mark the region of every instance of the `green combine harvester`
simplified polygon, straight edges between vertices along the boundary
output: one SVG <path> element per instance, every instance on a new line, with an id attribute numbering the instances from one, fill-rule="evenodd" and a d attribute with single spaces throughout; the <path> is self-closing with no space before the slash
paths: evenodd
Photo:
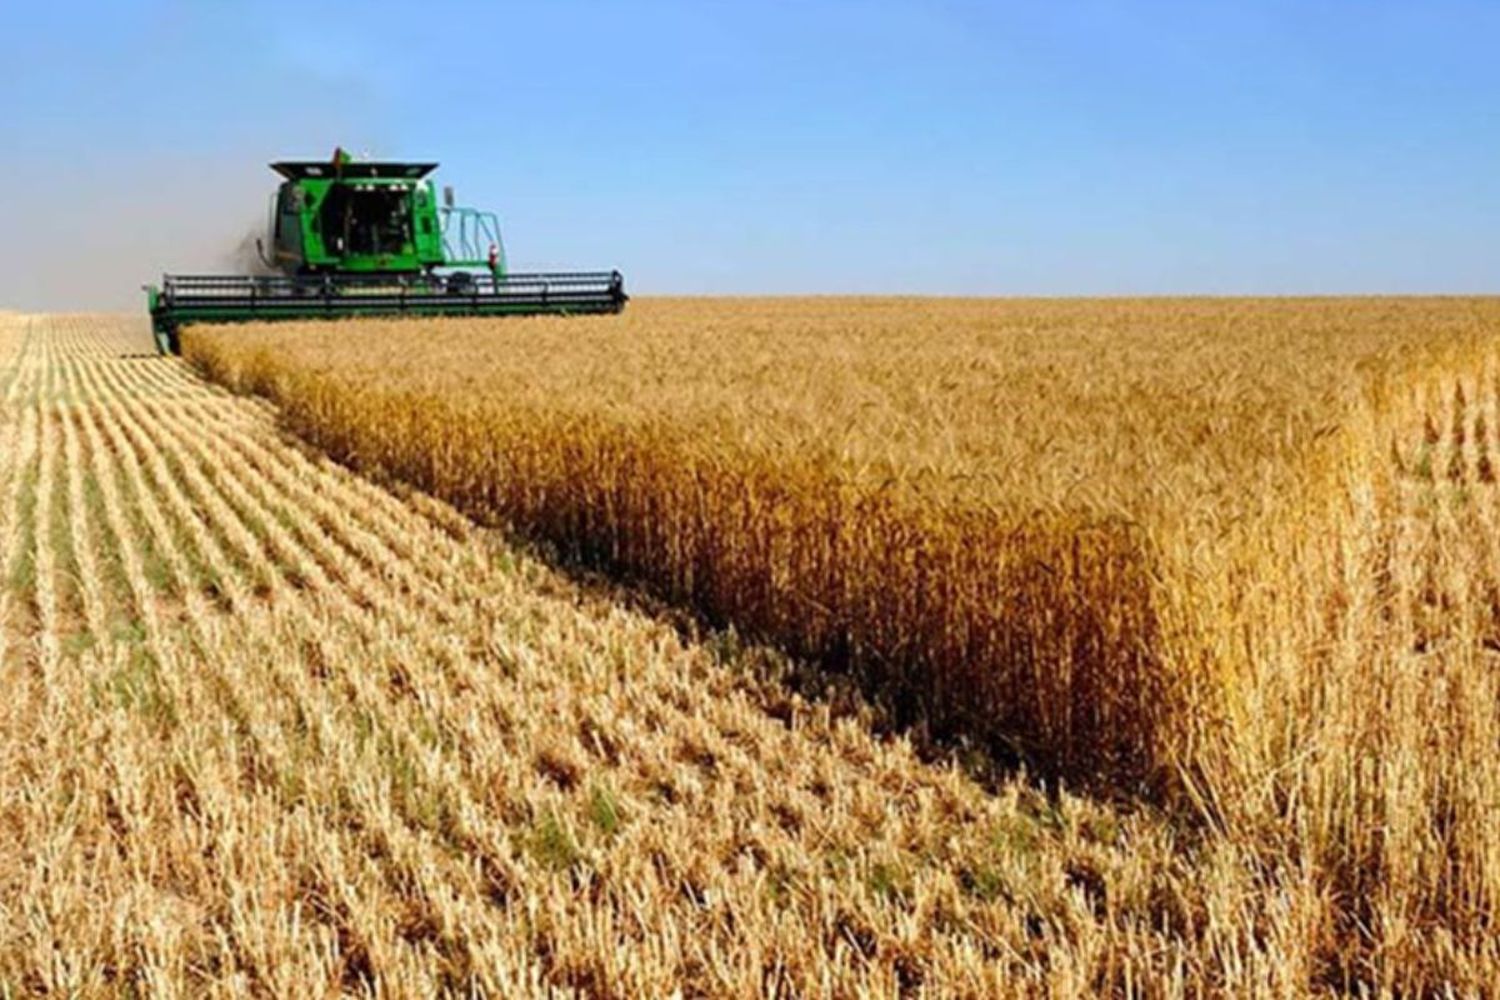
<path id="1" fill-rule="evenodd" d="M 164 275 L 161 286 L 147 286 L 149 313 L 160 352 L 179 353 L 178 329 L 184 324 L 386 316 L 476 316 L 619 313 L 628 299 L 620 271 L 512 274 L 507 269 L 498 219 L 494 213 L 454 206 L 452 188 L 445 188 L 440 206 L 429 176 L 436 163 L 360 162 L 338 149 L 330 162 L 276 162 L 270 165 L 283 179 L 272 201 L 268 256 L 263 240 L 256 244 L 267 274 L 226 276 Z"/>

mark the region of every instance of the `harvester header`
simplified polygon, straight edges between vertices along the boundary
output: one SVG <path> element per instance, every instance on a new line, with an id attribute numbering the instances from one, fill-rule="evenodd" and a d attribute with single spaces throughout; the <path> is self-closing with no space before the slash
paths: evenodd
<path id="1" fill-rule="evenodd" d="M 283 179 L 271 199 L 266 239 L 256 241 L 263 273 L 225 276 L 165 275 L 160 286 L 147 286 L 148 305 L 158 346 L 163 353 L 177 353 L 179 326 L 189 322 L 228 323 L 256 320 L 305 319 L 395 315 L 448 316 L 618 313 L 628 300 L 620 271 L 513 274 L 508 270 L 498 217 L 492 212 L 456 206 L 449 187 L 440 204 L 429 176 L 439 165 L 432 162 L 357 161 L 339 149 L 329 161 L 281 161 L 269 165 Z"/>

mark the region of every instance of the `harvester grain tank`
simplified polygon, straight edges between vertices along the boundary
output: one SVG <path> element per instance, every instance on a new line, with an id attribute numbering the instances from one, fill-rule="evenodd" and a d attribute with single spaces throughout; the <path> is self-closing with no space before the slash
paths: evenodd
<path id="1" fill-rule="evenodd" d="M 256 242 L 266 273 L 249 275 L 165 275 L 160 286 L 147 286 L 148 305 L 159 351 L 178 353 L 178 330 L 183 324 L 400 315 L 448 317 L 620 312 L 627 300 L 620 271 L 513 273 L 507 267 L 498 218 L 494 213 L 455 205 L 451 188 L 445 188 L 440 204 L 430 176 L 437 163 L 356 161 L 339 149 L 330 161 L 282 161 L 270 165 L 282 180 L 272 200 L 267 240 Z"/>

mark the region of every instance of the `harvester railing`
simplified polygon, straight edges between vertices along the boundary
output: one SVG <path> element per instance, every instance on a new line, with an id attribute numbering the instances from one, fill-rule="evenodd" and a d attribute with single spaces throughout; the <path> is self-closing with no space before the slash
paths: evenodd
<path id="1" fill-rule="evenodd" d="M 479 266 L 489 264 L 489 249 L 494 246 L 496 253 L 496 267 L 503 274 L 506 269 L 505 252 L 498 217 L 495 213 L 470 208 L 447 206 L 440 209 L 441 229 L 445 260 L 452 264 L 462 266 Z"/>

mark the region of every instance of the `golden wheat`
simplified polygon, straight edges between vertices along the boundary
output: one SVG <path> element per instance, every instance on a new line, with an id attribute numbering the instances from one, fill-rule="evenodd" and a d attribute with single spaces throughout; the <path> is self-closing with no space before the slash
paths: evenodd
<path id="1" fill-rule="evenodd" d="M 1494 844 L 1497 776 L 1495 511 L 1488 441 L 1494 430 L 1500 304 L 1490 300 L 954 302 L 835 300 L 640 302 L 619 319 L 428 325 L 419 321 L 191 331 L 188 354 L 217 378 L 276 398 L 290 426 L 344 460 L 430 489 L 476 516 L 505 520 L 584 559 L 634 576 L 720 620 L 858 677 L 900 717 L 991 743 L 1066 777 L 1162 791 L 1262 859 L 1277 884 L 1303 879 L 1325 910 L 1306 917 L 1330 935 L 1310 973 L 1318 981 L 1421 990 L 1464 968 L 1491 968 L 1500 869 Z"/>
<path id="2" fill-rule="evenodd" d="M 1183 718 L 1243 712 L 1245 680 L 1315 640 L 1299 616 L 1325 601 L 1326 573 L 1304 571 L 1338 537 L 1345 483 L 1375 420 L 1403 426 L 1412 419 L 1408 399 L 1390 387 L 1420 384 L 1428 371 L 1483 369 L 1497 315 L 1469 302 L 1436 309 L 1404 303 L 1048 303 L 1024 305 L 776 302 L 644 307 L 622 321 L 447 327 L 438 339 L 415 324 L 365 325 L 354 335 L 306 336 L 303 329 L 231 331 L 189 339 L 193 359 L 242 386 L 274 385 L 293 426 L 333 452 L 431 489 L 478 515 L 500 515 L 585 557 L 643 576 L 669 594 L 795 651 L 870 676 L 917 715 L 1008 742 L 1069 774 L 1101 770 L 1115 777 L 1171 763 L 1194 734 L 1178 730 Z"/>
<path id="3" fill-rule="evenodd" d="M 1230 303 L 1253 323 L 1295 324 L 1304 304 L 1337 329 L 1373 323 L 1354 381 L 1304 399 L 1292 430 L 1322 443 L 1333 534 L 1273 532 L 1284 561 L 1306 555 L 1327 600 L 1297 619 L 1297 589 L 1267 632 L 1293 644 L 1239 679 L 1239 710 L 1208 725 L 1220 751 L 1197 757 L 1217 798 L 1203 814 L 1035 793 L 1022 778 L 981 786 L 950 767 L 922 763 L 904 738 L 876 738 L 858 699 L 805 702 L 785 686 L 791 663 L 723 636 L 699 644 L 593 586 L 567 581 L 435 501 L 374 486 L 279 435 L 268 407 L 213 390 L 176 361 L 128 357 L 147 343 L 141 324 L 97 317 L 0 317 L 0 827 L 0 992 L 93 995 L 714 995 L 1271 995 L 1358 990 L 1387 995 L 1492 993 L 1500 973 L 1493 916 L 1500 859 L 1500 735 L 1495 655 L 1497 387 L 1492 370 L 1463 355 L 1461 325 L 1486 334 L 1487 303 Z M 719 364 L 733 361 L 739 313 L 792 342 L 805 302 L 661 307 L 728 335 Z M 748 415 L 728 409 L 692 453 L 728 464 Z M 291 354 L 269 382 L 308 433 L 318 431 L 295 397 L 305 359 Z M 553 441 L 585 445 L 600 416 L 581 392 Z M 389 441 L 425 425 L 381 395 L 373 371 L 357 402 L 400 422 Z M 802 391 L 861 364 L 848 343 L 816 344 L 838 359 Z M 224 362 L 265 346 L 261 332 L 226 329 Z M 486 338 L 522 332 L 579 337 L 578 324 L 490 326 Z M 842 303 L 856 333 L 893 304 Z M 543 421 L 567 399 L 546 390 L 530 401 Z M 979 306 L 901 303 L 915 317 Z M 1198 327 L 1222 323 L 1209 305 L 1187 303 Z M 854 484 L 874 473 L 825 455 Z M 895 451 L 913 442 L 866 416 Z M 932 489 L 960 498 L 973 492 L 955 477 Z M 554 379 L 544 352 L 515 358 Z M 616 418 L 658 403 L 618 399 Z M 1315 383 L 1311 351 L 1290 367 Z M 457 376 L 428 368 L 428 392 Z M 331 352 L 319 383 L 341 384 Z M 769 459 L 778 441 L 744 441 Z M 524 387 L 488 405 L 525 403 Z M 1274 461 L 1301 455 L 1290 436 Z M 495 388 L 475 371 L 474 394 Z"/>

